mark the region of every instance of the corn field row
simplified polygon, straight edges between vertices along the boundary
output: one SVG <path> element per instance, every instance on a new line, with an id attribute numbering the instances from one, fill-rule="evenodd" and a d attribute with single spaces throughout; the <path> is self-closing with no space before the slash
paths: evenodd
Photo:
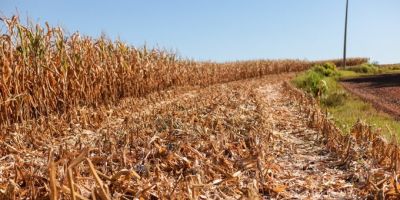
<path id="1" fill-rule="evenodd" d="M 17 16 L 9 19 L 1 19 L 5 28 L 0 39 L 0 124 L 9 124 L 43 116 L 47 116 L 51 113 L 64 113 L 77 106 L 89 106 L 108 105 L 116 102 L 125 97 L 141 97 L 153 92 L 176 86 L 198 85 L 203 86 L 272 74 L 302 71 L 319 62 L 312 62 L 297 60 L 263 60 L 240 62 L 219 63 L 209 62 L 198 62 L 180 58 L 174 53 L 158 49 L 136 48 L 119 41 L 113 41 L 104 37 L 96 39 L 90 37 L 82 36 L 78 33 L 66 35 L 61 28 L 51 26 L 46 23 L 45 27 L 21 24 Z M 355 65 L 368 61 L 362 57 L 348 60 L 349 65 Z M 340 65 L 340 60 L 332 60 L 335 64 Z"/>

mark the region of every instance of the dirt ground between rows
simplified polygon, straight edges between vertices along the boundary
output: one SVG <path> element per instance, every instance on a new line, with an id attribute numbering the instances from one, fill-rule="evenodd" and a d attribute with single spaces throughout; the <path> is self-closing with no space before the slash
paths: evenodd
<path id="1" fill-rule="evenodd" d="M 277 84 L 265 85 L 258 90 L 264 96 L 264 100 L 267 105 L 264 112 L 272 128 L 274 141 L 271 147 L 271 164 L 278 172 L 275 176 L 276 182 L 280 183 L 282 192 L 276 197 L 271 199 L 356 199 L 360 198 L 357 193 L 358 188 L 356 183 L 349 179 L 352 175 L 354 169 L 342 170 L 334 166 L 337 161 L 337 155 L 326 150 L 325 146 L 318 142 L 318 134 L 315 130 L 308 128 L 305 114 L 299 111 L 294 102 L 286 95 L 281 83 L 275 83 Z"/>
<path id="2" fill-rule="evenodd" d="M 397 119 L 400 119 L 400 74 L 384 74 L 382 75 L 378 75 L 346 79 L 342 80 L 342 84 L 347 90 L 365 100 L 372 103 L 376 108 L 392 115 Z"/>

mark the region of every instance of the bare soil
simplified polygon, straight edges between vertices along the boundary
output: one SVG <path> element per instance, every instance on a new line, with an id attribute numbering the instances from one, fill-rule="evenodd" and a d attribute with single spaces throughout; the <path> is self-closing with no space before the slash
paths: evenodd
<path id="1" fill-rule="evenodd" d="M 376 108 L 392 115 L 397 119 L 400 119 L 400 74 L 385 74 L 381 75 L 368 76 L 364 77 L 353 78 L 342 80 L 342 84 L 347 90 L 365 100 L 372 103 Z"/>

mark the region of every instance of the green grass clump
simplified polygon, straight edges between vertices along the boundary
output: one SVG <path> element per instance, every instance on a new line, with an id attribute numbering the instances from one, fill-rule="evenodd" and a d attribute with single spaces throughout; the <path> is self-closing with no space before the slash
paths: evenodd
<path id="1" fill-rule="evenodd" d="M 344 104 L 348 96 L 349 95 L 345 92 L 341 90 L 337 90 L 339 91 L 332 92 L 328 95 L 326 95 L 326 97 L 322 99 L 321 100 L 322 104 L 328 107 L 336 107 Z"/>

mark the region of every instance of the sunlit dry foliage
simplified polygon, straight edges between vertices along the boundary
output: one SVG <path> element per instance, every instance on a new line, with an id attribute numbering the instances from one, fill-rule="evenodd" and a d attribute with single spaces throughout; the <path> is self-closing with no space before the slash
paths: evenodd
<path id="1" fill-rule="evenodd" d="M 63 113 L 73 107 L 81 105 L 98 106 L 96 105 L 113 103 L 124 97 L 138 97 L 174 86 L 195 85 L 208 85 L 278 73 L 301 71 L 310 67 L 314 62 L 295 60 L 280 60 L 274 61 L 264 60 L 241 62 L 218 63 L 208 62 L 196 62 L 189 60 L 181 59 L 173 53 L 164 50 L 133 47 L 119 41 L 112 41 L 104 36 L 96 39 L 75 33 L 71 35 L 65 35 L 61 28 L 48 26 L 44 27 L 37 25 L 24 26 L 20 23 L 17 16 L 10 19 L 2 19 L 6 29 L 0 39 L 0 124 L 18 122 L 34 117 L 45 116 L 52 112 Z M 367 61 L 363 59 L 354 59 L 347 62 L 351 65 Z"/>

